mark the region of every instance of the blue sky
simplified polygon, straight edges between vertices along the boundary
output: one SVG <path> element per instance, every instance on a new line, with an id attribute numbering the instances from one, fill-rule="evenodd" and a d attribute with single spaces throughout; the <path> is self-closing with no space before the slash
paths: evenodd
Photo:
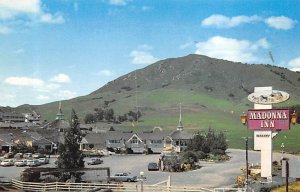
<path id="1" fill-rule="evenodd" d="M 300 71 L 300 37 L 299 16 L 300 0 L 291 0 L 287 1 L 277 0 L 254 1 L 250 0 L 216 0 L 212 1 L 202 0 L 75 0 L 0 0 L 0 106 L 17 106 L 23 104 L 40 104 L 67 99 L 88 94 L 116 78 L 136 69 L 142 68 L 159 60 L 174 57 L 179 57 L 194 53 L 222 59 L 247 63 L 257 63 L 272 64 Z M 269 51 L 273 55 L 273 62 L 269 55 Z"/>

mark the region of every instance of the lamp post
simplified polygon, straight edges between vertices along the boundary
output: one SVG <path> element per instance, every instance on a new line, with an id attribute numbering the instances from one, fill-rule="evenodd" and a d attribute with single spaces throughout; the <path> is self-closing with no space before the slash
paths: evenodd
<path id="1" fill-rule="evenodd" d="M 12 151 L 12 147 L 13 143 L 14 140 L 13 139 L 13 133 L 9 133 L 10 137 L 9 148 L 9 153 L 13 152 Z"/>
<path id="2" fill-rule="evenodd" d="M 285 147 L 283 142 L 281 145 L 281 162 L 283 159 L 284 147 Z"/>
<path id="3" fill-rule="evenodd" d="M 243 137 L 243 138 L 245 141 L 245 145 L 246 155 L 245 153 L 246 157 L 246 172 L 245 187 L 247 191 L 248 188 L 248 180 L 249 180 L 248 176 L 249 170 L 248 155 L 248 143 L 249 137 Z"/>
<path id="4" fill-rule="evenodd" d="M 143 192 L 143 183 L 146 178 L 144 175 L 144 173 L 142 170 L 140 173 L 139 179 L 141 182 L 141 192 Z"/>
<path id="5" fill-rule="evenodd" d="M 247 191 L 248 185 L 248 174 L 249 170 L 248 155 L 248 143 L 249 137 L 243 137 L 245 141 L 246 159 L 246 172 L 245 187 Z M 247 121 L 247 116 L 245 112 L 243 112 L 241 116 L 241 123 L 244 125 L 246 125 Z"/>

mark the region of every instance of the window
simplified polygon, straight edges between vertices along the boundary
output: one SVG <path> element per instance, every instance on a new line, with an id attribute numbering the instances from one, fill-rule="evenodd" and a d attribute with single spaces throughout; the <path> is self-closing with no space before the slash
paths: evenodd
<path id="1" fill-rule="evenodd" d="M 132 144 L 139 144 L 141 142 L 136 138 L 138 137 L 133 137 L 131 141 Z"/>
<path id="2" fill-rule="evenodd" d="M 151 140 L 151 144 L 161 144 L 162 142 L 162 140 Z"/>
<path id="3" fill-rule="evenodd" d="M 109 140 L 109 143 L 120 143 L 120 140 Z"/>

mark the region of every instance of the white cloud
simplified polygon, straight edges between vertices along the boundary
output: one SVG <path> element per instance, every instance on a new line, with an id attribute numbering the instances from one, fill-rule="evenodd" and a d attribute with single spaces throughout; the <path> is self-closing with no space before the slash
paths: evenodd
<path id="1" fill-rule="evenodd" d="M 146 51 L 143 51 L 135 50 L 130 53 L 130 57 L 132 57 L 132 63 L 135 64 L 150 64 L 156 62 L 158 59 L 153 56 L 150 52 Z"/>
<path id="2" fill-rule="evenodd" d="M 102 76 L 110 77 L 111 76 L 115 73 L 114 72 L 106 69 L 102 70 L 100 70 L 98 74 Z"/>
<path id="3" fill-rule="evenodd" d="M 227 17 L 223 15 L 214 14 L 204 19 L 201 24 L 203 25 L 201 26 L 213 26 L 219 28 L 230 28 L 238 26 L 242 24 L 249 23 L 253 23 L 257 21 L 261 20 L 261 18 L 255 15 L 251 16 L 245 16 L 243 15 L 231 17 Z"/>
<path id="4" fill-rule="evenodd" d="M 15 19 L 19 16 L 27 16 L 27 19 L 30 20 L 37 22 L 53 24 L 59 24 L 64 23 L 64 19 L 61 13 L 55 13 L 54 15 L 50 13 L 43 11 L 44 6 L 42 4 L 41 0 L 1 0 L 0 3 L 0 20 L 6 21 Z"/>
<path id="5" fill-rule="evenodd" d="M 4 83 L 11 85 L 20 86 L 24 86 L 37 88 L 45 86 L 44 85 L 44 81 L 40 80 L 40 79 L 25 77 L 18 77 L 14 76 L 16 77 L 9 77 L 4 80 Z"/>
<path id="6" fill-rule="evenodd" d="M 280 30 L 288 30 L 294 27 L 294 25 L 298 22 L 295 20 L 293 20 L 289 18 L 284 16 L 281 16 L 277 17 L 274 16 L 267 18 L 265 21 L 266 24 L 270 27 Z"/>
<path id="7" fill-rule="evenodd" d="M 43 87 L 39 89 L 39 91 L 44 92 L 51 92 L 59 89 L 60 87 L 61 89 L 61 85 L 53 83 L 49 83 L 43 86 Z"/>
<path id="8" fill-rule="evenodd" d="M 65 74 L 61 73 L 56 75 L 50 79 L 51 82 L 62 83 L 67 83 L 71 82 L 71 80 L 69 76 Z"/>
<path id="9" fill-rule="evenodd" d="M 266 39 L 261 39 L 256 42 L 253 43 L 247 40 L 241 40 L 229 38 L 218 36 L 214 36 L 204 42 L 199 42 L 195 45 L 197 49 L 195 53 L 197 54 L 201 54 L 216 58 L 222 59 L 239 62 L 256 62 L 260 60 L 260 59 L 255 56 L 255 52 L 259 49 L 265 49 L 269 47 L 269 44 Z"/>
<path id="10" fill-rule="evenodd" d="M 267 38 L 261 38 L 263 39 L 259 39 L 253 46 L 255 46 L 252 48 L 256 49 L 261 48 L 267 49 L 270 48 L 270 44 L 269 43 L 266 39 Z"/>
<path id="11" fill-rule="evenodd" d="M 12 32 L 13 30 L 10 28 L 6 26 L 1 26 L 0 24 L 0 34 L 8 34 Z"/>
<path id="12" fill-rule="evenodd" d="M 43 14 L 40 17 L 40 22 L 44 23 L 55 24 L 61 24 L 65 22 L 65 20 L 61 13 L 55 13 L 54 15 L 47 13 Z"/>
<path id="13" fill-rule="evenodd" d="M 16 15 L 21 14 L 37 14 L 41 12 L 41 4 L 40 0 L 1 0 L 0 3 L 0 19 L 4 19 L 3 20 L 7 19 L 11 19 L 15 17 Z"/>
<path id="14" fill-rule="evenodd" d="M 45 101 L 50 99 L 50 97 L 48 96 L 42 95 L 38 95 L 36 98 L 36 99 Z"/>
<path id="15" fill-rule="evenodd" d="M 70 99 L 76 97 L 77 93 L 69 90 L 60 90 L 57 95 L 58 95 L 59 99 Z"/>
<path id="16" fill-rule="evenodd" d="M 4 105 L 17 106 L 25 103 L 36 104 L 40 104 L 44 102 L 48 102 L 60 99 L 68 99 L 76 97 L 77 93 L 67 89 L 61 84 L 53 83 L 50 81 L 43 81 L 42 79 L 34 78 L 23 76 L 19 77 L 15 76 L 5 78 L 2 85 L 3 85 L 0 91 L 0 105 Z M 66 81 L 59 78 L 55 80 Z M 59 77 L 59 75 L 56 76 Z"/>
<path id="17" fill-rule="evenodd" d="M 288 64 L 290 68 L 290 70 L 295 71 L 300 71 L 300 57 L 297 57 L 297 58 L 290 60 Z"/>
<path id="18" fill-rule="evenodd" d="M 192 42 L 189 42 L 185 43 L 179 46 L 180 47 L 178 48 L 183 50 L 188 48 L 192 46 L 194 44 Z"/>
<path id="19" fill-rule="evenodd" d="M 127 4 L 128 0 L 109 0 L 109 2 L 108 0 L 109 4 L 120 6 L 123 6 Z"/>

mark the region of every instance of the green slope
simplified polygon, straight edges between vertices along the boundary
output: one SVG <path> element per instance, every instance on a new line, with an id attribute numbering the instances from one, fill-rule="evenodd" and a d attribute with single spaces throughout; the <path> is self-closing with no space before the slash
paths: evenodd
<path id="1" fill-rule="evenodd" d="M 187 131 L 194 132 L 198 130 L 204 131 L 211 127 L 225 132 L 229 141 L 230 147 L 240 148 L 244 148 L 243 136 L 251 136 L 253 132 L 247 131 L 246 127 L 240 125 L 240 114 L 254 106 L 247 99 L 248 94 L 253 92 L 254 87 L 259 86 L 273 86 L 273 89 L 285 91 L 290 94 L 291 99 L 280 105 L 275 105 L 274 107 L 284 106 L 285 107 L 300 104 L 300 73 L 293 72 L 286 69 L 268 65 L 249 65 L 211 58 L 199 55 L 190 55 L 183 57 L 163 60 L 118 78 L 88 95 L 68 100 L 62 102 L 63 111 L 68 119 L 72 107 L 74 108 L 82 120 L 87 113 L 93 113 L 95 107 L 101 106 L 104 101 L 114 101 L 109 104 L 109 107 L 114 109 L 116 115 L 121 115 L 131 110 L 136 110 L 136 100 L 137 98 L 139 110 L 142 112 L 143 116 L 139 125 L 133 127 L 131 123 L 123 123 L 117 125 L 98 123 L 100 127 L 108 127 L 113 126 L 120 129 L 127 130 L 132 129 L 136 131 L 153 129 L 153 127 L 158 126 L 166 130 L 175 130 L 178 122 L 179 114 L 179 103 L 182 103 L 182 112 L 183 122 Z M 299 133 L 299 126 L 295 126 L 289 131 L 281 132 L 274 140 L 274 147 L 279 150 L 281 142 L 285 142 L 288 149 L 296 151 L 300 151 L 300 144 L 297 140 Z M 58 102 L 54 102 L 38 106 L 21 106 L 17 108 L 20 110 L 34 110 L 40 113 L 44 119 L 50 120 L 54 119 L 58 109 Z M 287 139 L 282 135 L 286 135 Z"/>

